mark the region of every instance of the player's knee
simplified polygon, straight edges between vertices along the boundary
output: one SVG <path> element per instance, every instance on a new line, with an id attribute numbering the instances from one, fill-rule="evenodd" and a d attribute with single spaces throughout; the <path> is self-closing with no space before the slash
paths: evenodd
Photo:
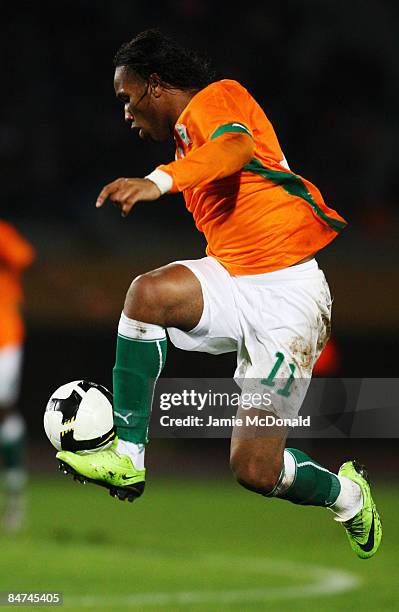
<path id="1" fill-rule="evenodd" d="M 277 483 L 281 472 L 281 467 L 277 462 L 268 464 L 266 468 L 264 457 L 253 456 L 245 457 L 240 456 L 240 453 L 236 453 L 231 456 L 230 462 L 230 466 L 237 481 L 240 485 L 249 490 L 264 495 L 269 493 L 273 490 Z"/>
<path id="2" fill-rule="evenodd" d="M 129 288 L 126 297 L 126 303 L 131 304 L 136 302 L 152 304 L 154 293 L 156 290 L 156 283 L 152 280 L 151 273 L 147 273 L 138 276 L 134 279 Z"/>
<path id="3" fill-rule="evenodd" d="M 131 284 L 126 295 L 124 310 L 126 315 L 140 320 L 144 319 L 151 323 L 148 319 L 154 317 L 158 318 L 167 307 L 167 302 L 162 282 L 152 271 L 135 278 Z M 159 322 L 154 320 L 154 324 Z"/>

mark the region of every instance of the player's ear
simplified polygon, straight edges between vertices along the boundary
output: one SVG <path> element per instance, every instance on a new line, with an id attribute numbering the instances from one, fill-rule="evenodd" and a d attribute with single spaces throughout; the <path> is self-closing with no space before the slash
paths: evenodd
<path id="1" fill-rule="evenodd" d="M 148 81 L 151 92 L 156 98 L 160 97 L 162 90 L 162 81 L 160 77 L 157 73 L 152 73 L 150 76 Z"/>

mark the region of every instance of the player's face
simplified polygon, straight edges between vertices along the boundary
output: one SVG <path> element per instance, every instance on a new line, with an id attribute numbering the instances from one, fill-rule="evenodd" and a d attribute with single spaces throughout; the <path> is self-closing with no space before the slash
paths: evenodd
<path id="1" fill-rule="evenodd" d="M 144 139 L 148 138 L 158 142 L 166 140 L 171 136 L 167 116 L 167 112 L 162 95 L 162 89 L 159 85 L 154 87 L 149 83 L 131 73 L 125 66 L 115 68 L 114 85 L 116 96 L 124 104 L 124 113 L 125 121 L 131 123 L 131 129 L 138 129 L 140 138 Z"/>

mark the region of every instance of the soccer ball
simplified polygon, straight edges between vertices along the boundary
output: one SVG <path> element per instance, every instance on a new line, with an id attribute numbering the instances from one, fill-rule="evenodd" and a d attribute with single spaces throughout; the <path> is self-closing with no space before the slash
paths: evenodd
<path id="1" fill-rule="evenodd" d="M 65 450 L 84 454 L 108 448 L 112 443 L 116 435 L 113 422 L 112 394 L 104 387 L 95 383 L 82 380 L 78 380 L 62 385 L 52 394 L 47 404 L 44 416 L 44 429 L 50 441 L 58 451 Z"/>

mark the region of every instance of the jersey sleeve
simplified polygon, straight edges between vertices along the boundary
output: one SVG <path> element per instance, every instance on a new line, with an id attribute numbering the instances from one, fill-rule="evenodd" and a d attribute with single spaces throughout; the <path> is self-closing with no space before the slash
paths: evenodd
<path id="1" fill-rule="evenodd" d="M 237 134 L 233 129 L 233 134 L 226 131 L 215 140 L 207 142 L 183 158 L 165 165 L 160 165 L 157 169 L 168 174 L 172 180 L 171 192 L 183 191 L 187 189 L 191 189 L 232 175 L 241 170 L 252 157 L 254 149 L 253 139 L 246 134 Z"/>

